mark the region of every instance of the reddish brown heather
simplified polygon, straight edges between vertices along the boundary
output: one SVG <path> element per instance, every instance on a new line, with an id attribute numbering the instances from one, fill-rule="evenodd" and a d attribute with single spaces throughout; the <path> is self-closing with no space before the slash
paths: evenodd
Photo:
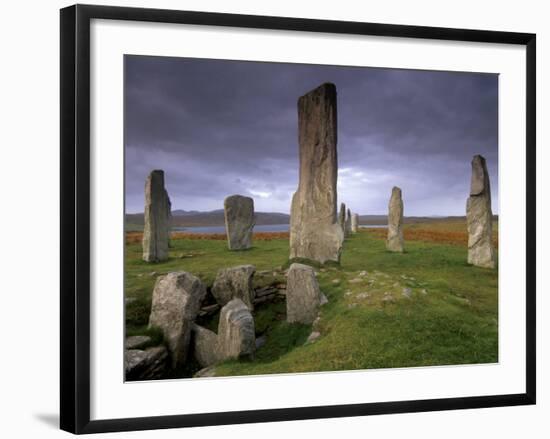
<path id="1" fill-rule="evenodd" d="M 468 235 L 467 231 L 457 231 L 433 230 L 421 228 L 409 228 L 405 227 L 404 232 L 404 237 L 405 241 L 421 241 L 441 243 L 453 245 L 458 245 L 466 247 L 468 242 Z M 387 229 L 383 228 L 373 228 L 366 231 L 372 236 L 379 239 L 387 239 Z M 498 235 L 495 231 L 493 234 L 493 241 L 495 248 L 498 248 Z"/>
<path id="2" fill-rule="evenodd" d="M 177 240 L 181 239 L 198 240 L 226 240 L 227 238 L 225 234 L 202 234 L 179 232 L 173 232 L 171 235 L 171 239 Z M 253 239 L 261 241 L 269 241 L 279 239 L 289 239 L 289 232 L 259 232 L 253 234 Z M 141 243 L 143 234 L 142 232 L 126 232 L 126 244 L 134 244 Z"/>

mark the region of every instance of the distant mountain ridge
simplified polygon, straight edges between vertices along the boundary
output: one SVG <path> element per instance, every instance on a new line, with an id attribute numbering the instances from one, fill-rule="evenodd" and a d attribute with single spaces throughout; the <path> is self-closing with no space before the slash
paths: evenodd
<path id="1" fill-rule="evenodd" d="M 187 211 L 180 209 L 172 211 L 171 225 L 177 227 L 223 226 L 225 224 L 224 219 L 224 213 L 223 209 L 219 209 L 211 211 Z M 290 224 L 290 215 L 284 213 L 270 212 L 256 212 L 256 225 Z M 465 220 L 464 216 L 412 216 L 404 218 L 404 223 L 412 224 L 445 220 Z M 387 215 L 360 215 L 359 220 L 359 224 L 364 225 L 387 225 Z M 143 227 L 144 221 L 144 217 L 143 213 L 131 213 L 126 215 L 126 225 L 136 229 Z M 498 219 L 497 214 L 494 219 Z"/>
<path id="2" fill-rule="evenodd" d="M 178 227 L 222 226 L 225 224 L 224 213 L 223 209 L 204 212 L 196 211 L 187 211 L 179 209 L 172 211 L 171 225 Z M 256 212 L 256 225 L 289 224 L 290 218 L 288 214 L 272 212 Z M 127 225 L 143 226 L 144 222 L 144 217 L 143 213 L 134 213 L 125 215 Z"/>

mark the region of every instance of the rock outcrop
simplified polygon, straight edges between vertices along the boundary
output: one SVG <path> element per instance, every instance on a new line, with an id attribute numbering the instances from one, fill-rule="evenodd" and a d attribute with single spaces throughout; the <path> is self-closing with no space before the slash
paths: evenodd
<path id="1" fill-rule="evenodd" d="M 160 170 L 153 170 L 146 179 L 145 191 L 144 230 L 142 243 L 143 249 L 143 260 L 147 262 L 158 262 L 168 259 L 169 238 L 170 228 L 170 201 L 166 190 L 164 186 L 164 171 Z"/>
<path id="2" fill-rule="evenodd" d="M 496 256 L 492 241 L 492 222 L 493 218 L 491 206 L 491 196 L 489 176 L 485 159 L 480 155 L 475 155 L 472 161 L 472 170 L 470 194 L 467 203 L 466 211 L 467 217 L 468 241 L 468 263 L 477 266 L 487 268 L 494 268 L 496 264 Z"/>
<path id="3" fill-rule="evenodd" d="M 343 239 L 343 231 L 336 219 L 337 185 L 337 120 L 336 87 L 332 84 L 326 83 L 298 99 L 299 133 L 299 155 L 300 159 L 299 186 L 292 199 L 290 227 L 290 258 L 305 258 L 323 263 L 327 261 L 339 261 Z"/>
<path id="4" fill-rule="evenodd" d="M 316 278 L 314 268 L 303 264 L 293 263 L 288 270 L 287 279 L 286 301 L 287 319 L 288 323 L 296 323 L 311 324 L 317 317 L 319 308 L 326 299 L 320 290 L 318 282 Z"/>
<path id="5" fill-rule="evenodd" d="M 172 272 L 158 278 L 153 291 L 151 314 L 149 320 L 149 327 L 157 327 L 161 329 L 172 359 L 172 367 L 176 368 L 186 362 L 191 333 L 192 324 L 199 312 L 202 302 L 206 295 L 206 287 L 198 278 L 187 272 Z"/>
<path id="6" fill-rule="evenodd" d="M 252 198 L 239 195 L 234 195 L 227 197 L 224 201 L 224 206 L 225 226 L 229 250 L 240 250 L 249 249 L 252 245 L 252 236 L 255 223 L 254 206 L 254 202 Z"/>
<path id="7" fill-rule="evenodd" d="M 212 288 L 212 293 L 217 302 L 220 306 L 224 306 L 230 301 L 235 298 L 241 299 L 251 311 L 253 308 L 253 302 L 255 294 L 253 286 L 253 278 L 256 268 L 252 265 L 241 265 L 235 267 L 220 269 L 218 272 Z"/>
<path id="8" fill-rule="evenodd" d="M 391 197 L 389 202 L 388 225 L 388 232 L 386 246 L 387 250 L 395 252 L 403 252 L 404 239 L 403 238 L 403 205 L 401 188 L 393 187 Z"/>

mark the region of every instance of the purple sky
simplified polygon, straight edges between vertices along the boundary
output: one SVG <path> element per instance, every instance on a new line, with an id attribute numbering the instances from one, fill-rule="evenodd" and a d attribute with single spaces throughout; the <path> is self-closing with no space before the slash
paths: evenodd
<path id="1" fill-rule="evenodd" d="M 152 169 L 163 169 L 173 209 L 196 210 L 223 209 L 223 200 L 227 195 L 238 194 L 253 196 L 256 211 L 289 212 L 291 197 L 298 184 L 297 98 L 324 82 L 334 82 L 338 95 L 338 204 L 343 200 L 353 211 L 363 214 L 385 214 L 393 185 L 402 187 L 406 215 L 464 215 L 470 180 L 470 162 L 474 154 L 482 154 L 487 160 L 492 186 L 493 212 L 498 213 L 498 76 L 493 74 L 440 72 L 331 66 L 139 56 L 125 56 L 125 146 L 126 212 L 142 212 L 144 202 L 143 188 L 146 176 Z"/>

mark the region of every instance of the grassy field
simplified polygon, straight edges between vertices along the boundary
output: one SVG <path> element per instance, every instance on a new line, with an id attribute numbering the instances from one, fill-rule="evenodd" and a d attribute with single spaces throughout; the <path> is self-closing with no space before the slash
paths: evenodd
<path id="1" fill-rule="evenodd" d="M 406 251 L 403 255 L 385 251 L 384 229 L 363 230 L 346 240 L 340 266 L 317 267 L 319 284 L 330 302 L 321 308 L 320 321 L 314 326 L 285 323 L 285 301 L 260 304 L 255 311 L 256 336 L 266 336 L 266 343 L 257 351 L 255 361 L 230 361 L 216 367 L 216 375 L 236 375 L 282 373 L 498 362 L 498 272 L 466 265 L 465 225 L 462 221 L 409 225 L 405 227 Z M 128 234 L 126 250 L 126 328 L 128 334 L 149 333 L 158 338 L 158 333 L 146 330 L 153 286 L 157 276 L 172 271 L 184 270 L 194 273 L 210 287 L 219 268 L 248 263 L 256 265 L 255 287 L 284 282 L 282 271 L 288 264 L 288 240 L 284 233 L 271 237 L 259 234 L 252 249 L 240 252 L 228 252 L 225 240 L 182 234 L 174 237 L 169 261 L 156 264 L 147 264 L 141 260 L 141 247 L 138 234 Z M 198 370 L 198 365 L 191 364 L 184 370 L 174 372 L 174 376 L 190 376 Z M 305 343 L 313 329 L 322 334 L 314 343 Z M 215 330 L 216 318 L 198 322 Z"/>

